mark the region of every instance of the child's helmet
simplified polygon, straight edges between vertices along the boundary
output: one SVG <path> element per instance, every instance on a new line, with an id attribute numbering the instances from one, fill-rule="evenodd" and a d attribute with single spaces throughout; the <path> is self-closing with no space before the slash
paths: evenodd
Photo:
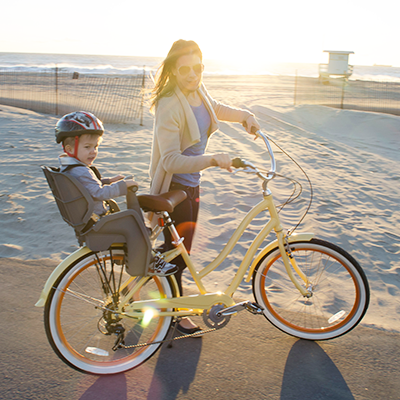
<path id="1" fill-rule="evenodd" d="M 102 123 L 97 117 L 92 114 L 88 112 L 83 111 L 79 111 L 64 115 L 57 123 L 55 129 L 55 134 L 57 143 L 62 142 L 65 138 L 70 137 L 78 137 L 84 134 L 97 134 L 100 136 L 102 136 L 104 132 L 104 128 Z"/>

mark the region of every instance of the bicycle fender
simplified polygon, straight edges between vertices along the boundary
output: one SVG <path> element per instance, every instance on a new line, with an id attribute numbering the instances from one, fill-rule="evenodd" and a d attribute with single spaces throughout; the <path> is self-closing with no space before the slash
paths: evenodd
<path id="1" fill-rule="evenodd" d="M 253 274 L 255 268 L 263 257 L 276 247 L 278 247 L 278 240 L 276 239 L 268 244 L 268 245 L 261 250 L 253 262 L 249 271 L 249 273 L 246 279 L 246 282 L 249 282 Z M 306 233 L 297 233 L 290 235 L 288 239 L 289 243 L 295 242 L 298 241 L 310 241 L 314 236 L 314 234 L 305 232 Z"/>
<path id="2" fill-rule="evenodd" d="M 46 303 L 49 294 L 53 286 L 62 273 L 73 263 L 79 259 L 87 254 L 91 253 L 91 251 L 88 247 L 84 246 L 79 249 L 71 254 L 58 265 L 53 271 L 47 280 L 44 287 L 42 291 L 39 299 L 35 305 L 37 307 L 44 307 Z"/>

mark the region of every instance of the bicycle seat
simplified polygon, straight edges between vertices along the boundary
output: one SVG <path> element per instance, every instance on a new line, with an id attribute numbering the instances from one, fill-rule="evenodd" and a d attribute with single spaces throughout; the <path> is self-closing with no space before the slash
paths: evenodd
<path id="1" fill-rule="evenodd" d="M 187 195 L 185 191 L 181 190 L 174 190 L 168 192 L 157 195 L 151 195 L 147 194 L 137 195 L 140 207 L 146 212 L 157 212 L 166 211 L 170 213 L 173 212 L 174 208 L 179 204 L 186 199 Z"/>

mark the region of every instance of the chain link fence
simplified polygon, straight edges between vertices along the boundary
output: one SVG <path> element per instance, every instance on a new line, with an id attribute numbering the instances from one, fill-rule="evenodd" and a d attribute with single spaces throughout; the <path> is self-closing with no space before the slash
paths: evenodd
<path id="1" fill-rule="evenodd" d="M 294 104 L 315 104 L 344 109 L 360 110 L 364 111 L 388 113 L 396 115 L 400 115 L 400 83 L 396 82 L 380 82 L 376 81 L 348 80 L 341 78 L 332 78 L 325 80 L 314 78 L 296 77 L 294 93 Z"/>
<path id="2" fill-rule="evenodd" d="M 85 110 L 93 113 L 106 123 L 128 123 L 139 119 L 142 124 L 144 99 L 147 81 L 145 73 L 136 75 L 120 75 L 80 74 L 76 72 L 68 72 L 58 68 L 49 68 L 34 72 L 26 72 L 16 69 L 0 68 L 0 104 L 8 105 L 32 110 L 37 112 L 60 115 L 79 110 Z M 294 105 L 315 104 L 338 108 L 387 113 L 400 115 L 400 82 L 387 82 L 335 79 L 324 80 L 316 78 L 296 77 L 293 84 L 285 80 L 281 82 L 282 76 L 277 83 L 277 77 L 255 77 L 248 77 L 258 87 L 262 84 L 265 90 L 277 93 L 284 92 L 285 99 L 274 98 L 275 100 L 286 104 L 290 99 L 290 92 L 294 93 Z M 294 78 L 288 78 L 290 82 Z"/>
<path id="3" fill-rule="evenodd" d="M 34 72 L 26 72 L 4 68 L 0 72 L 0 104 L 14 106 L 48 114 L 63 115 L 73 111 L 82 110 L 92 112 L 105 123 L 127 123 L 139 119 L 142 124 L 144 96 L 146 83 L 146 73 L 135 75 L 118 75 L 80 74 L 76 72 L 67 72 L 57 68 L 49 68 Z"/>

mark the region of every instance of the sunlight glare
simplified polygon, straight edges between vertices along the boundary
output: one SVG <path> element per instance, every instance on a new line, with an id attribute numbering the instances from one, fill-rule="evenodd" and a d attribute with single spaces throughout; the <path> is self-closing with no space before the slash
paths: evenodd
<path id="1" fill-rule="evenodd" d="M 146 327 L 150 324 L 152 320 L 156 313 L 154 309 L 152 308 L 146 308 L 144 312 L 144 314 L 143 318 L 141 322 L 141 326 L 145 328 Z"/>

